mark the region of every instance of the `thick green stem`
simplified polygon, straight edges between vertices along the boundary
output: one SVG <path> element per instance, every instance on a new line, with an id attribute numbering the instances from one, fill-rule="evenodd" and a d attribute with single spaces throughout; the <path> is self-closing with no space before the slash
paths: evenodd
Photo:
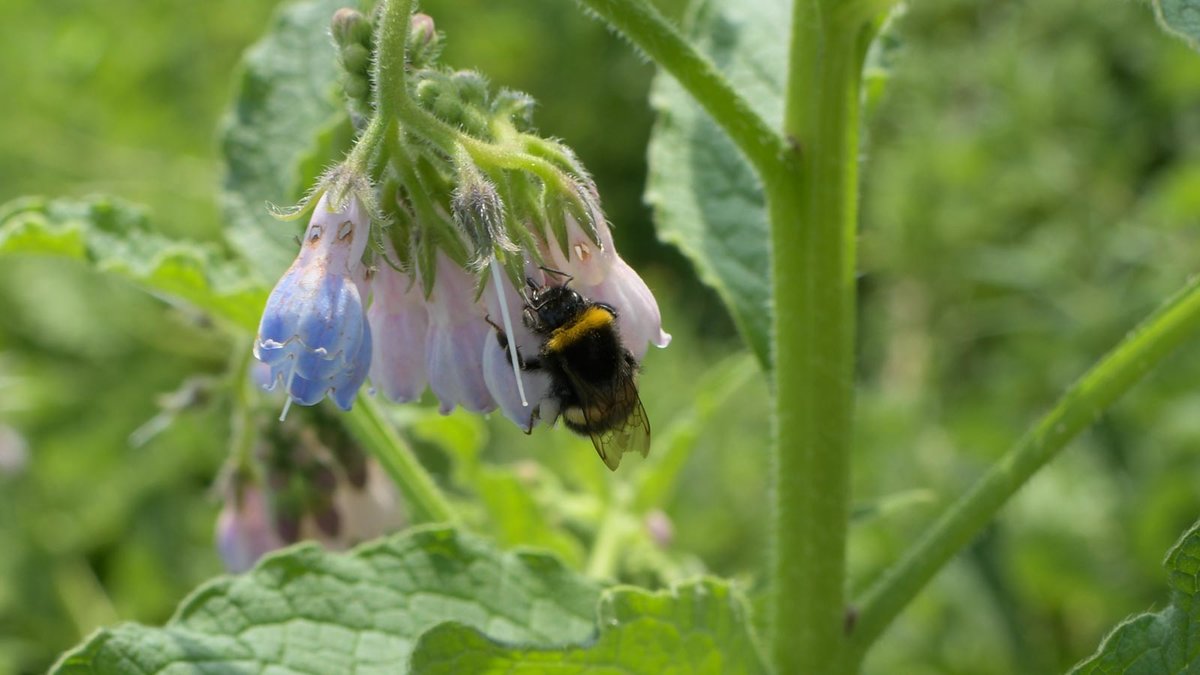
<path id="1" fill-rule="evenodd" d="M 1106 409 L 1184 341 L 1200 333 L 1200 282 L 1194 281 L 1149 318 L 1064 393 L 1053 409 L 1044 417 L 919 539 L 900 561 L 864 593 L 858 604 L 859 616 L 852 640 L 853 653 L 862 655 L 912 599 L 952 557 L 969 544 L 1013 494 L 1081 431 L 1095 422 Z"/>
<path id="2" fill-rule="evenodd" d="M 697 101 L 747 156 L 761 174 L 774 169 L 785 149 L 783 139 L 768 123 L 755 112 L 710 60 L 683 37 L 675 26 L 665 19 L 648 0 L 579 0 L 648 55 L 654 62 L 673 76 Z"/>
<path id="3" fill-rule="evenodd" d="M 855 250 L 860 54 L 857 23 L 823 11 L 817 0 L 796 0 L 785 111 L 785 131 L 796 147 L 782 170 L 764 176 L 772 232 L 773 326 L 775 405 L 775 494 L 771 657 L 776 673 L 848 673 L 844 617 L 845 553 L 848 516 L 855 331 Z"/>
<path id="4" fill-rule="evenodd" d="M 379 461 L 400 489 L 412 511 L 411 520 L 415 523 L 426 522 L 455 523 L 459 518 L 430 475 L 424 470 L 408 445 L 401 439 L 376 402 L 368 393 L 360 392 L 351 411 L 343 417 L 349 429 L 369 452 Z"/>
<path id="5" fill-rule="evenodd" d="M 397 110 L 408 98 L 406 86 L 406 52 L 414 0 L 385 0 L 379 15 L 375 40 L 377 46 L 372 68 L 372 77 L 374 84 L 376 116 L 391 120 L 397 116 Z"/>

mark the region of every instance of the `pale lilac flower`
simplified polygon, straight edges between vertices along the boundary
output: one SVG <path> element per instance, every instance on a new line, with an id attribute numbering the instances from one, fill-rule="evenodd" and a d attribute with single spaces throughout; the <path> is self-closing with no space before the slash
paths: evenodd
<path id="1" fill-rule="evenodd" d="M 380 264 L 372 283 L 373 301 L 366 315 L 375 338 L 370 375 L 372 383 L 389 399 L 398 402 L 410 402 L 418 399 L 426 387 L 426 337 L 429 327 L 429 315 L 420 285 L 411 277 L 393 268 L 385 261 Z M 394 260 L 395 255 L 388 243 L 388 252 Z"/>
<path id="2" fill-rule="evenodd" d="M 617 310 L 619 332 L 625 345 L 639 362 L 643 359 L 650 343 L 661 349 L 669 345 L 672 336 L 662 330 L 660 310 L 652 293 L 640 276 L 617 253 L 609 226 L 593 199 L 584 199 L 589 205 L 599 245 L 594 242 L 591 233 L 573 217 L 567 214 L 567 239 L 566 254 L 550 232 L 544 255 L 548 263 L 553 263 L 554 269 L 571 277 L 571 286 L 586 298 L 611 305 Z"/>
<path id="3" fill-rule="evenodd" d="M 355 195 L 346 195 L 340 207 L 331 205 L 330 194 L 326 191 L 316 205 L 298 257 L 272 291 L 263 314 L 254 348 L 255 357 L 271 367 L 272 388 L 282 382 L 291 400 L 303 405 L 314 405 L 327 394 L 343 409 L 349 409 L 356 393 L 366 377 L 372 354 L 371 335 L 364 311 L 366 284 L 362 258 L 369 239 L 370 220 L 365 208 Z"/>
<path id="4" fill-rule="evenodd" d="M 485 311 L 475 300 L 476 294 L 472 277 L 443 253 L 439 253 L 436 271 L 436 280 L 429 298 L 429 324 L 425 344 L 426 368 L 430 387 L 439 400 L 441 413 L 449 413 L 457 404 L 476 413 L 494 410 L 495 404 L 484 377 L 483 358 L 485 342 L 496 340 L 492 330 L 485 320 Z M 401 345 L 388 345 L 389 348 L 405 348 Z"/>
<path id="5" fill-rule="evenodd" d="M 606 303 L 617 309 L 617 326 L 623 342 L 637 361 L 641 362 L 650 344 L 660 348 L 668 346 L 671 340 L 671 335 L 663 331 L 661 325 L 661 315 L 655 298 L 644 281 L 625 261 L 618 257 L 606 277 L 595 286 L 579 288 L 580 292 L 594 301 Z"/>
<path id="6" fill-rule="evenodd" d="M 261 556 L 284 545 L 282 539 L 276 534 L 266 498 L 259 486 L 243 485 L 234 496 L 227 500 L 218 517 L 215 532 L 217 549 L 226 567 L 230 572 L 239 573 L 251 568 Z"/>

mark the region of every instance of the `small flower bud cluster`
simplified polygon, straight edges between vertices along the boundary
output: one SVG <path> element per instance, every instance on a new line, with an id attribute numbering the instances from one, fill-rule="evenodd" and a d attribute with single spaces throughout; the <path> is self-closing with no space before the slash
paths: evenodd
<path id="1" fill-rule="evenodd" d="M 370 65 L 373 46 L 372 25 L 366 16 L 359 11 L 349 8 L 343 8 L 334 13 L 331 23 L 331 31 L 337 50 L 342 73 L 342 85 L 352 113 L 361 121 L 369 116 L 372 91 L 370 79 Z"/>
<path id="2" fill-rule="evenodd" d="M 251 466 L 244 466 L 230 472 L 223 487 L 225 502 L 216 524 L 217 549 L 230 572 L 246 571 L 262 554 L 304 539 L 313 539 L 337 551 L 404 526 L 405 518 L 394 486 L 377 464 L 371 461 L 344 435 L 340 426 L 313 407 L 267 433 Z"/>
<path id="3" fill-rule="evenodd" d="M 619 338 L 639 363 L 651 344 L 664 348 L 671 338 L 662 329 L 657 301 L 641 277 L 618 254 L 593 181 L 568 146 L 533 134 L 531 98 L 515 91 L 492 91 L 481 74 L 444 67 L 436 62 L 442 39 L 428 16 L 417 14 L 411 22 L 405 84 L 417 121 L 387 127 L 379 151 L 357 152 L 325 176 L 305 206 L 313 212 L 297 258 L 270 295 L 255 345 L 255 355 L 270 368 L 271 387 L 282 387 L 296 404 L 313 405 L 326 396 L 346 409 L 368 376 L 375 391 L 396 402 L 415 401 L 429 388 L 445 413 L 458 406 L 481 413 L 498 409 L 524 429 L 557 416 L 546 375 L 521 369 L 517 355 L 537 356 L 542 340 L 522 324 L 527 286 L 569 284 L 584 297 L 615 308 Z M 370 46 L 363 15 L 345 10 L 335 15 L 333 31 L 345 69 L 361 73 L 358 46 Z M 500 326 L 513 348 L 506 353 L 496 336 Z M 371 165 L 355 164 L 354 157 L 371 157 Z"/>

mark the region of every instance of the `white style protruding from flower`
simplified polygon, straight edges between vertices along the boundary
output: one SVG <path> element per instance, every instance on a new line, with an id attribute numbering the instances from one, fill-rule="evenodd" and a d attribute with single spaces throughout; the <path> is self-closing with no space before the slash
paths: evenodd
<path id="1" fill-rule="evenodd" d="M 505 308 L 511 318 L 511 329 L 506 329 L 511 353 L 507 355 L 493 334 L 483 344 L 483 363 L 485 380 L 490 393 L 504 415 L 528 433 L 537 419 L 533 416 L 539 412 L 539 403 L 548 395 L 550 379 L 545 373 L 535 371 L 522 371 L 520 375 L 525 394 L 525 402 L 521 397 L 521 391 L 511 365 L 511 358 L 518 354 L 526 358 L 537 358 L 542 341 L 526 327 L 521 319 L 524 309 L 524 298 L 513 286 L 507 275 L 499 274 L 492 277 L 493 281 L 485 291 L 483 297 L 489 319 L 498 324 Z M 541 283 L 542 271 L 526 267 L 527 274 L 537 282 Z M 497 276 L 501 278 L 500 288 L 493 282 Z M 546 420 L 545 410 L 539 416 Z"/>
<path id="2" fill-rule="evenodd" d="M 372 354 L 371 335 L 364 308 L 366 290 L 365 269 L 361 261 L 369 239 L 370 220 L 366 209 L 355 194 L 347 194 L 340 205 L 331 205 L 330 193 L 326 191 L 315 206 L 299 255 L 272 291 L 263 314 L 254 348 L 255 356 L 271 368 L 272 388 L 282 382 L 291 402 L 312 406 L 328 394 L 340 408 L 349 409 L 358 390 L 366 377 Z"/>

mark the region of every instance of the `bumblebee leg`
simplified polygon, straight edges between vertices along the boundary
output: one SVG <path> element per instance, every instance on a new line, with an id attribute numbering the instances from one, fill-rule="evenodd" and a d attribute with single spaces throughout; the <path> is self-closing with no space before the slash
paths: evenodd
<path id="1" fill-rule="evenodd" d="M 489 318 L 491 316 L 485 316 L 485 320 L 495 331 L 498 343 L 504 352 L 506 357 L 511 359 L 512 354 L 507 335 L 503 329 Z M 525 359 L 521 353 L 519 346 L 516 350 L 518 364 L 521 370 L 536 370 L 541 368 L 540 360 L 536 359 Z"/>

